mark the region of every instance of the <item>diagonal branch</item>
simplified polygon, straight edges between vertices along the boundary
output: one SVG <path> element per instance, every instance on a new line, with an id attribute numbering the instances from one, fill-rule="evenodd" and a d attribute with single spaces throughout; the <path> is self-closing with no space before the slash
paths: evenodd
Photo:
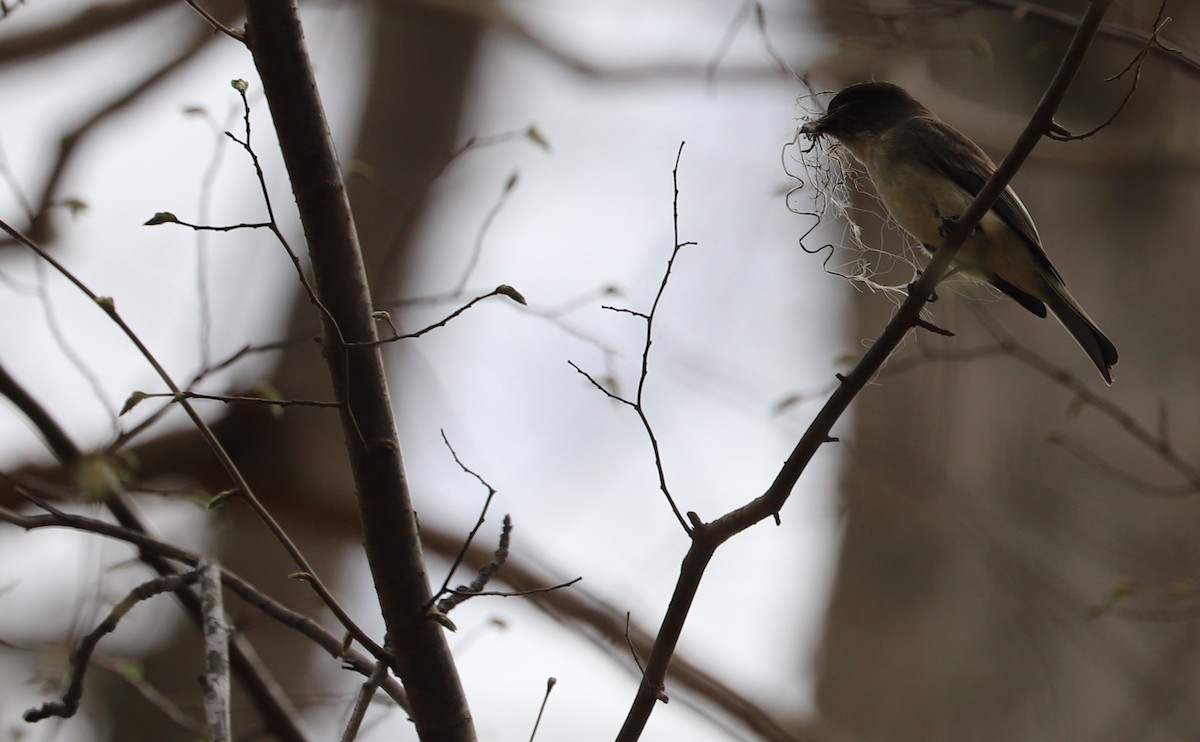
<path id="1" fill-rule="evenodd" d="M 153 579 L 133 589 L 125 598 L 112 608 L 107 617 L 82 639 L 79 646 L 71 653 L 71 675 L 67 690 L 59 701 L 48 702 L 39 707 L 26 711 L 22 718 L 31 723 L 53 717 L 69 718 L 77 712 L 82 698 L 84 680 L 93 652 L 101 639 L 115 630 L 123 617 L 138 603 L 165 592 L 178 591 L 196 582 L 198 574 L 195 570 Z"/>
<path id="2" fill-rule="evenodd" d="M 371 344 L 376 340 L 375 321 L 363 259 L 340 168 L 309 59 L 295 2 L 287 0 L 247 0 L 247 42 L 264 86 L 308 245 L 316 292 L 323 306 L 323 346 L 335 396 L 343 405 L 339 413 L 356 487 L 366 550 L 397 671 L 407 690 L 417 734 L 423 739 L 471 742 L 476 738 L 466 697 L 441 627 L 426 614 L 431 594 L 380 352 Z"/>
<path id="3" fill-rule="evenodd" d="M 1078 70 L 1111 0 L 1093 0 L 1039 105 L 1015 145 L 936 252 L 930 264 L 888 325 L 826 402 L 766 492 L 749 503 L 707 524 L 694 513 L 686 514 L 693 525 L 691 545 L 683 561 L 677 583 L 630 710 L 617 737 L 618 742 L 632 742 L 640 738 L 656 702 L 664 697 L 666 673 L 709 560 L 722 543 L 768 517 L 777 516 L 816 451 L 830 439 L 830 430 L 860 391 L 864 388 L 920 318 L 920 312 L 949 267 L 955 252 L 990 208 L 1041 138 L 1051 130 L 1053 116 Z"/>
<path id="4" fill-rule="evenodd" d="M 303 635 L 333 657 L 342 661 L 344 666 L 366 676 L 372 675 L 378 662 L 389 658 L 381 650 L 376 657 L 368 657 L 352 648 L 348 649 L 343 638 L 334 635 L 310 618 L 281 604 L 235 573 L 222 567 L 221 579 L 223 584 L 248 604 L 258 609 L 282 625 Z M 65 528 L 87 532 L 126 542 L 138 548 L 139 552 L 169 564 L 168 560 L 177 561 L 195 568 L 202 561 L 202 556 L 177 546 L 154 538 L 141 531 L 78 515 L 61 512 L 45 503 L 40 503 L 48 514 L 28 515 L 0 506 L 0 520 L 26 530 L 45 528 Z M 407 711 L 408 703 L 405 693 L 390 677 L 385 677 L 380 685 L 396 703 Z M 307 739 L 297 728 L 294 732 L 272 726 L 269 732 L 278 739 L 303 741 Z M 176 595 L 190 596 L 199 607 L 199 598 L 189 590 Z M 236 651 L 231 661 L 236 672 L 238 659 Z M 236 634 L 231 638 L 236 645 L 242 635 Z M 253 663 L 259 663 L 257 655 L 253 655 Z M 277 690 L 271 678 L 272 690 Z M 168 576 L 182 573 L 177 570 Z"/>
<path id="5" fill-rule="evenodd" d="M 231 640 L 230 652 L 232 668 L 239 680 L 243 682 L 257 709 L 267 721 L 268 727 L 279 739 L 294 742 L 305 742 L 306 738 L 297 721 L 299 715 L 283 693 L 275 679 L 259 659 L 257 652 L 245 637 L 236 634 Z M 65 466 L 77 465 L 83 458 L 83 454 L 66 432 L 40 403 L 0 365 L 0 394 L 13 402 L 39 431 L 52 453 Z M 112 515 L 123 528 L 149 538 L 149 529 L 134 505 L 133 501 L 114 478 L 111 492 L 105 503 Z M 139 559 L 163 578 L 180 574 L 180 570 L 157 553 L 145 548 L 139 548 Z M 185 611 L 193 621 L 200 623 L 201 607 L 198 596 L 189 589 L 181 589 L 175 592 Z"/>

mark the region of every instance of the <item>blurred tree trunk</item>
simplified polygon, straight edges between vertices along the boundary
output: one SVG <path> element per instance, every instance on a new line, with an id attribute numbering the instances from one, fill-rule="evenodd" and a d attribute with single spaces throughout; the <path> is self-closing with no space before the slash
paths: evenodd
<path id="1" fill-rule="evenodd" d="M 1165 499 L 1148 496 L 1047 440 L 1056 433 L 1091 450 L 1105 463 L 1159 483 L 1181 480 L 1095 408 L 1072 414 L 1072 393 L 1011 356 L 992 356 L 964 362 L 928 361 L 902 374 L 887 376 L 859 398 L 843 455 L 844 539 L 820 655 L 817 705 L 830 722 L 863 740 L 1183 740 L 1200 738 L 1200 634 L 1190 580 L 1200 566 L 1198 498 Z M 1048 252 L 1074 292 L 1122 353 L 1114 387 L 1106 389 L 1083 354 L 1054 320 L 1040 321 L 1005 299 L 981 307 L 1008 331 L 1154 430 L 1160 400 L 1169 416 L 1171 440 L 1185 458 L 1200 459 L 1195 373 L 1200 337 L 1191 278 L 1200 270 L 1193 234 L 1200 230 L 1196 110 L 1176 102 L 1193 97 L 1200 78 L 1151 57 L 1132 101 L 1114 127 L 1083 143 L 1043 142 L 1013 184 L 1041 229 Z M 897 82 L 1001 159 L 1055 68 L 1073 30 L 1029 15 L 1022 19 L 991 9 L 882 18 L 826 1 L 820 9 L 832 35 L 859 39 L 830 62 L 840 85 L 872 78 Z M 1057 120 L 1079 132 L 1105 121 L 1132 80 L 1101 82 L 1124 67 L 1137 48 L 1101 38 Z M 931 319 L 958 334 L 956 338 L 915 337 L 892 364 L 928 349 L 967 349 L 992 342 L 962 295 L 986 296 L 980 289 L 944 287 Z M 854 293 L 850 345 L 878 334 L 892 306 L 876 294 Z M 1179 5 L 1168 36 L 1193 39 L 1200 14 Z M 1099 617 L 1088 613 L 1128 579 L 1139 587 Z M 1108 20 L 1149 32 L 1153 15 L 1113 10 Z M 1080 3 L 1057 3 L 1067 13 L 1081 13 Z"/>

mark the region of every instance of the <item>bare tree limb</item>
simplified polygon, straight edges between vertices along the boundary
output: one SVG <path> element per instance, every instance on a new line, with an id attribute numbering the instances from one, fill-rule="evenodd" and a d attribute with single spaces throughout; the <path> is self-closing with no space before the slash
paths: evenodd
<path id="1" fill-rule="evenodd" d="M 368 708 L 380 683 L 387 674 L 387 664 L 379 663 L 368 679 L 363 682 L 341 738 L 342 742 L 353 742 L 357 737 Z"/>
<path id="2" fill-rule="evenodd" d="M 663 699 L 667 671 L 708 562 L 722 543 L 768 517 L 776 517 L 817 450 L 830 440 L 830 431 L 854 398 L 862 390 L 921 317 L 919 313 L 948 269 L 958 247 L 972 232 L 1039 141 L 1051 130 L 1054 114 L 1072 82 L 1112 0 L 1092 0 L 1071 43 L 1031 119 L 1009 153 L 935 253 L 929 265 L 889 324 L 826 402 L 766 492 L 749 503 L 707 524 L 690 511 L 692 544 L 684 558 L 677 583 L 630 710 L 617 737 L 618 742 L 632 742 L 640 738 L 657 701 Z"/>
<path id="3" fill-rule="evenodd" d="M 320 599 L 339 617 L 347 616 L 345 612 L 295 543 L 257 497 L 239 468 L 212 429 L 187 399 L 177 399 L 178 402 L 231 481 L 240 499 L 245 502 L 297 565 Z M 1 219 L 0 228 L 20 244 L 26 247 L 51 266 L 108 315 L 176 397 L 183 393 L 179 386 L 138 335 L 119 313 L 112 298 L 99 296 L 77 276 L 36 243 Z M 376 648 L 375 643 L 350 621 L 346 626 L 367 648 Z"/>
<path id="4" fill-rule="evenodd" d="M 257 709 L 267 721 L 268 728 L 281 739 L 291 742 L 305 742 L 306 738 L 297 721 L 299 715 L 282 692 L 277 682 L 259 659 L 257 653 L 246 638 L 239 635 L 233 637 L 230 650 L 233 670 L 246 687 Z M 53 417 L 0 365 L 0 393 L 14 403 L 38 429 L 50 450 L 64 466 L 73 466 L 83 460 L 83 454 Z M 150 539 L 149 530 L 130 498 L 117 481 L 110 481 L 111 492 L 104 502 L 119 524 L 129 530 Z M 178 569 L 153 550 L 139 548 L 139 558 L 162 577 L 180 574 Z M 200 622 L 201 608 L 199 599 L 191 590 L 181 589 L 175 593 L 192 621 Z"/>
<path id="5" fill-rule="evenodd" d="M 229 742 L 231 738 L 232 717 L 231 712 L 231 693 L 229 665 L 230 628 L 225 614 L 220 567 L 207 560 L 201 560 L 196 570 L 199 576 L 199 588 L 203 614 L 203 626 L 205 654 L 205 673 L 202 680 L 207 736 L 207 742 Z"/>
<path id="6" fill-rule="evenodd" d="M 115 114 L 123 110 L 159 85 L 196 56 L 211 40 L 211 35 L 204 32 L 196 32 L 181 42 L 177 54 L 165 60 L 125 91 L 96 110 L 84 121 L 61 138 L 57 155 L 34 206 L 34 213 L 28 230 L 35 240 L 44 241 L 48 235 L 50 210 L 59 196 L 58 188 L 81 144 L 106 121 Z M 0 246 L 13 244 L 5 239 Z M 10 235 L 17 244 L 21 242 L 14 235 Z M 3 46 L 8 49 L 10 41 Z"/>
<path id="7" fill-rule="evenodd" d="M 330 633 L 308 617 L 279 603 L 233 572 L 222 567 L 222 583 L 245 601 L 281 624 L 302 634 L 333 657 L 342 661 L 348 668 L 368 677 L 373 671 L 378 661 L 390 661 L 390 657 L 381 651 L 381 657 L 370 658 L 352 649 L 348 649 L 344 640 Z M 149 554 L 161 560 L 168 559 L 195 567 L 203 559 L 200 555 L 154 538 L 142 532 L 90 518 L 49 509 L 45 515 L 28 515 L 0 506 L 0 520 L 29 531 L 44 528 L 65 528 L 88 532 L 126 542 L 136 547 L 144 554 Z M 403 709 L 408 710 L 407 696 L 399 685 L 386 678 L 380 685 Z M 285 735 L 273 728 L 272 733 L 283 739 L 295 739 L 303 741 L 307 738 L 297 730 L 296 736 Z"/>
<path id="8" fill-rule="evenodd" d="M 84 637 L 71 654 L 71 674 L 68 686 L 60 701 L 44 703 L 40 708 L 27 710 L 23 717 L 26 722 L 36 722 L 52 717 L 69 718 L 77 712 L 82 696 L 84 679 L 92 653 L 102 638 L 115 630 L 122 618 L 138 603 L 165 592 L 176 591 L 196 582 L 198 574 L 193 571 L 153 579 L 137 587 L 113 608 L 102 622 Z"/>
<path id="9" fill-rule="evenodd" d="M 379 348 L 346 344 L 376 341 L 374 314 L 362 256 L 342 176 L 305 46 L 297 8 L 286 0 L 247 0 L 247 40 L 263 83 L 307 239 L 317 294 L 328 314 L 323 316 L 323 344 L 336 398 L 344 403 L 341 414 L 344 438 L 353 471 L 364 532 L 366 552 L 388 632 L 387 642 L 394 655 L 396 670 L 407 690 L 416 731 L 422 739 L 470 742 L 475 739 L 473 720 L 442 627 L 427 615 L 431 593 Z"/>

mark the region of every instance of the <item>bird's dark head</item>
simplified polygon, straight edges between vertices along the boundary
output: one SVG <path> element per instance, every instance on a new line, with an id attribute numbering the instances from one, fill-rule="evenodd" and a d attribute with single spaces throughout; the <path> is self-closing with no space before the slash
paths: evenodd
<path id="1" fill-rule="evenodd" d="M 849 86 L 838 93 L 830 102 L 825 115 L 803 126 L 800 132 L 811 136 L 830 135 L 844 142 L 866 136 L 879 134 L 898 122 L 916 116 L 930 114 L 927 109 L 898 85 L 885 82 L 867 82 Z"/>

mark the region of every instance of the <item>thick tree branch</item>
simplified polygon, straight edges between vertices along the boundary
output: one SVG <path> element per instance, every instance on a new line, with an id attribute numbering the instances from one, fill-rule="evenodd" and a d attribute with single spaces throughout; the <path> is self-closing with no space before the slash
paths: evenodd
<path id="1" fill-rule="evenodd" d="M 263 83 L 307 239 L 317 293 L 324 307 L 322 340 L 336 398 L 344 404 L 340 412 L 345 442 L 355 480 L 367 553 L 395 661 L 395 669 L 407 689 L 416 730 L 422 739 L 475 740 L 473 721 L 442 628 L 425 614 L 431 595 L 380 354 L 374 345 L 348 345 L 376 342 L 375 323 L 363 261 L 340 170 L 305 46 L 297 9 L 289 0 L 247 0 L 247 40 Z"/>

